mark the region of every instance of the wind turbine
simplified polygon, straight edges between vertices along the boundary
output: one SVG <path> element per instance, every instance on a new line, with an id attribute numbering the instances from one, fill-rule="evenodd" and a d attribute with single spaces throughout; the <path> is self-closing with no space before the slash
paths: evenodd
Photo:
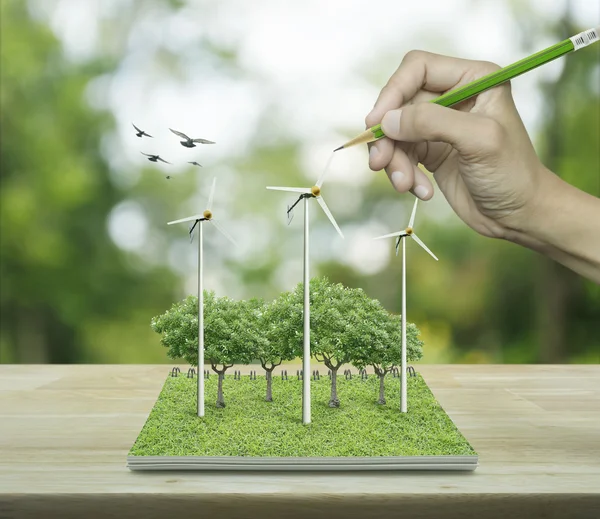
<path id="1" fill-rule="evenodd" d="M 198 390 L 197 413 L 199 417 L 204 417 L 204 330 L 203 297 L 203 222 L 211 222 L 225 237 L 235 245 L 237 244 L 232 237 L 227 233 L 213 217 L 212 208 L 216 183 L 216 176 L 213 181 L 208 200 L 207 208 L 203 213 L 177 220 L 168 222 L 169 225 L 186 222 L 194 222 L 189 230 L 190 238 L 193 239 L 193 231 L 197 225 L 199 237 L 198 242 Z"/>
<path id="2" fill-rule="evenodd" d="M 338 233 L 343 238 L 343 234 L 326 204 L 321 195 L 321 187 L 329 168 L 329 163 L 320 176 L 315 185 L 309 188 L 280 187 L 268 186 L 267 189 L 296 193 L 300 193 L 298 200 L 287 210 L 288 218 L 296 205 L 304 198 L 304 237 L 303 282 L 304 297 L 303 308 L 303 418 L 303 423 L 307 424 L 311 422 L 310 366 L 310 313 L 309 290 L 309 216 L 308 209 L 309 199 L 315 198 Z"/>
<path id="3" fill-rule="evenodd" d="M 437 261 L 438 259 L 418 237 L 414 232 L 413 228 L 418 201 L 416 197 L 408 225 L 404 230 L 397 232 L 380 236 L 374 239 L 380 239 L 392 237 L 398 237 L 396 245 L 396 255 L 398 255 L 398 249 L 401 241 L 402 243 L 402 293 L 401 328 L 402 333 L 401 338 L 401 370 L 402 374 L 401 383 L 401 412 L 407 413 L 407 398 L 406 349 L 406 240 L 402 239 L 408 236 L 412 238 L 427 252 Z"/>

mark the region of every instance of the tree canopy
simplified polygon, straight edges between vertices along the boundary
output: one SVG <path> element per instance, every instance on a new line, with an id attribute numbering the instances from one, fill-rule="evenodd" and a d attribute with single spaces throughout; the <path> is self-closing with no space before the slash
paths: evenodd
<path id="1" fill-rule="evenodd" d="M 303 354 L 303 287 L 300 283 L 292 292 L 285 292 L 269 304 L 259 299 L 236 301 L 226 297 L 216 297 L 213 292 L 205 292 L 204 318 L 205 360 L 219 376 L 219 402 L 222 402 L 222 374 L 234 364 L 246 364 L 258 359 L 267 373 L 267 401 L 271 401 L 271 371 L 284 360 L 291 360 Z M 388 313 L 379 301 L 369 298 L 363 290 L 348 288 L 324 278 L 313 278 L 311 282 L 311 356 L 332 370 L 330 407 L 338 407 L 340 403 L 337 393 L 337 371 L 344 363 L 351 363 L 360 368 L 370 365 L 384 375 L 400 363 L 401 336 L 400 317 Z M 193 365 L 198 365 L 198 299 L 190 296 L 163 314 L 152 319 L 151 325 L 155 332 L 161 334 L 161 343 L 166 347 L 170 358 L 183 358 Z M 421 358 L 423 342 L 418 338 L 419 331 L 413 323 L 407 323 L 407 359 L 413 361 Z"/>
<path id="2" fill-rule="evenodd" d="M 167 269 L 158 267 L 142 270 L 111 239 L 107 231 L 106 219 L 111 210 L 128 195 L 112 183 L 108 165 L 99 145 L 104 133 L 115 125 L 111 112 L 95 110 L 86 102 L 85 93 L 90 81 L 113 66 L 111 62 L 100 61 L 79 65 L 66 62 L 60 44 L 48 26 L 32 19 L 26 1 L 8 0 L 2 2 L 0 99 L 1 103 L 0 176 L 0 315 L 2 323 L 0 345 L 3 362 L 50 362 L 65 363 L 104 360 L 135 359 L 136 352 L 128 349 L 130 340 L 135 345 L 150 338 L 144 320 L 172 300 L 171 285 L 176 277 Z M 160 359 L 156 353 L 149 358 Z"/>
<path id="3" fill-rule="evenodd" d="M 255 311 L 264 306 L 261 300 L 236 301 L 227 297 L 217 297 L 213 291 L 204 291 L 204 350 L 205 364 L 211 364 L 216 371 L 219 366 L 230 366 L 237 362 L 243 364 L 251 362 L 260 350 L 265 347 L 266 339 L 261 330 L 261 314 Z M 183 358 L 192 365 L 198 366 L 198 299 L 194 296 L 189 296 L 184 300 L 174 304 L 169 310 L 151 320 L 151 328 L 161 335 L 161 344 L 167 348 L 167 355 L 174 359 Z"/>

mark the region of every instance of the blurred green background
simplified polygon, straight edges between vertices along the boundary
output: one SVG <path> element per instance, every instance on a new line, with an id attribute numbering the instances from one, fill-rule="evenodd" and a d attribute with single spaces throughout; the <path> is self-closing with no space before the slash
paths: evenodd
<path id="1" fill-rule="evenodd" d="M 302 210 L 288 228 L 284 209 L 294 198 L 264 190 L 266 185 L 311 185 L 324 167 L 331 150 L 364 128 L 363 122 L 379 92 L 406 52 L 414 48 L 506 64 L 600 22 L 600 4 L 588 1 L 420 2 L 416 6 L 385 0 L 370 8 L 362 2 L 191 1 L 129 0 L 1 0 L 0 358 L 3 363 L 167 363 L 166 352 L 150 327 L 150 319 L 196 289 L 196 246 L 189 244 L 186 225 L 167 227 L 165 222 L 202 211 L 209 183 L 218 176 L 214 213 L 241 244 L 235 251 L 217 232 L 205 233 L 206 288 L 224 296 L 273 298 L 301 280 Z M 600 347 L 600 287 L 529 250 L 478 236 L 455 217 L 441 193 L 421 205 L 416 218 L 420 236 L 441 260 L 437 264 L 412 242 L 408 246 L 408 318 L 422 330 L 425 362 L 492 363 L 598 363 Z M 372 242 L 372 237 L 403 228 L 412 205 L 412 195 L 397 195 L 384 174 L 368 170 L 366 149 L 352 149 L 336 156 L 323 194 L 347 238 L 342 241 L 318 209 L 311 212 L 312 273 L 364 290 L 391 311 L 400 312 L 400 262 L 394 255 L 392 242 Z M 595 45 L 513 81 L 514 98 L 544 163 L 573 185 L 600 197 L 600 45 Z M 169 127 L 218 142 L 190 150 L 181 147 Z M 148 163 L 140 152 L 159 153 L 174 165 Z M 155 137 L 137 139 L 131 121 Z M 195 159 L 205 167 L 188 166 Z"/>

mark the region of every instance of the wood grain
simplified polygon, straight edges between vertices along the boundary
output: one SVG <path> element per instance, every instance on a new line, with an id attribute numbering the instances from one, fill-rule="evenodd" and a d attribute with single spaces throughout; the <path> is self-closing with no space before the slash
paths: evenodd
<path id="1" fill-rule="evenodd" d="M 125 458 L 152 408 L 171 366 L 95 365 L 50 366 L 4 365 L 0 367 L 0 517 L 163 517 L 177 513 L 193 516 L 237 517 L 439 517 L 600 517 L 600 366 L 549 366 L 417 365 L 438 400 L 479 454 L 481 466 L 473 473 L 369 473 L 351 474 L 329 473 L 291 474 L 271 473 L 133 473 L 126 469 Z M 285 367 L 295 375 L 296 366 Z"/>

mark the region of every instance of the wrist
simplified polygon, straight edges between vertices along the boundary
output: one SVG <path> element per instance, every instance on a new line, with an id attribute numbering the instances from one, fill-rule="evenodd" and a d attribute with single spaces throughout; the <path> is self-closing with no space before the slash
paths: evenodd
<path id="1" fill-rule="evenodd" d="M 512 219 L 506 228 L 506 239 L 510 241 L 519 241 L 521 245 L 525 237 L 536 242 L 540 245 L 544 244 L 551 245 L 555 242 L 551 238 L 553 234 L 550 230 L 560 223 L 560 214 L 565 202 L 565 191 L 572 187 L 551 171 L 540 164 L 532 176 L 532 182 L 534 186 L 532 190 L 533 194 L 523 207 L 518 219 Z"/>
<path id="2" fill-rule="evenodd" d="M 582 191 L 569 184 L 544 167 L 537 176 L 537 190 L 519 224 L 511 226 L 506 232 L 505 239 L 537 251 L 556 260 L 570 268 L 600 283 L 600 199 Z"/>

